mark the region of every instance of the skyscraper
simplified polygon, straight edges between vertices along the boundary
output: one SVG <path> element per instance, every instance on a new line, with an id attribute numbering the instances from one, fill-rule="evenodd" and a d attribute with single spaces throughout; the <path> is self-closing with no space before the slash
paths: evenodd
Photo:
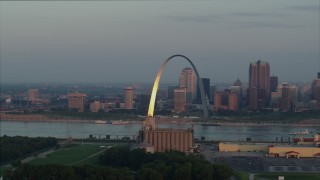
<path id="1" fill-rule="evenodd" d="M 191 101 L 196 98 L 197 91 L 196 93 L 197 81 L 196 76 L 192 69 L 190 68 L 184 68 L 180 74 L 179 81 L 179 87 L 182 88 L 186 88 L 187 96 L 187 102 L 189 103 L 193 102 Z"/>
<path id="2" fill-rule="evenodd" d="M 125 109 L 133 109 L 133 88 L 131 87 L 126 87 L 125 90 Z"/>
<path id="3" fill-rule="evenodd" d="M 270 97 L 270 67 L 268 63 L 260 60 L 256 61 L 258 62 L 252 62 L 250 63 L 249 72 L 249 84 L 248 91 L 249 103 L 249 107 L 254 110 L 257 110 L 261 108 L 265 107 L 269 105 Z"/>
<path id="4" fill-rule="evenodd" d="M 289 95 L 289 88 L 288 84 L 284 84 L 282 88 L 282 96 L 280 100 L 280 107 L 281 111 L 289 111 L 291 108 L 291 99 Z"/>
<path id="5" fill-rule="evenodd" d="M 82 93 L 81 93 L 75 92 L 77 93 L 69 93 L 68 96 L 68 108 L 71 109 L 75 109 L 79 111 L 79 112 L 83 112 L 84 111 L 85 101 L 86 94 Z"/>

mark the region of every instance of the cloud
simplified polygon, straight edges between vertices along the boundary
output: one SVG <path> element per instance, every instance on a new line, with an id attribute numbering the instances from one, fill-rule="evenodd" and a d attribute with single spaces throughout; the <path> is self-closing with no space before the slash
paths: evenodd
<path id="1" fill-rule="evenodd" d="M 300 11 L 315 11 L 319 12 L 320 11 L 320 7 L 318 6 L 290 6 L 292 7 L 288 7 L 288 9 Z"/>
<path id="2" fill-rule="evenodd" d="M 305 26 L 295 25 L 285 24 L 281 23 L 271 22 L 255 21 L 239 21 L 235 23 L 237 24 L 241 27 L 245 27 L 258 28 L 301 28 Z"/>
<path id="3" fill-rule="evenodd" d="M 285 15 L 284 14 L 272 13 L 264 13 L 248 12 L 240 12 L 236 13 L 232 13 L 229 15 L 233 16 L 248 17 L 274 17 L 278 18 L 281 17 L 285 17 Z"/>
<path id="4" fill-rule="evenodd" d="M 169 18 L 176 22 L 188 22 L 205 23 L 211 23 L 215 22 L 215 23 L 220 21 L 223 20 L 223 17 L 219 15 L 215 15 L 211 14 L 212 15 L 202 15 L 186 16 L 166 16 L 166 18 Z"/>

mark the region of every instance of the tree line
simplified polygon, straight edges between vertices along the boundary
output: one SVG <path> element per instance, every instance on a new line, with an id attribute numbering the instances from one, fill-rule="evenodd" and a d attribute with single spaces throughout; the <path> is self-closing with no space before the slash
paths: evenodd
<path id="1" fill-rule="evenodd" d="M 107 166 L 122 168 L 124 167 L 128 168 L 133 171 L 137 172 L 137 179 L 146 180 L 160 180 L 164 179 L 169 180 L 189 180 L 193 179 L 197 180 L 208 179 L 220 179 L 218 180 L 231 179 L 229 178 L 234 175 L 233 169 L 228 166 L 220 164 L 212 164 L 205 160 L 204 156 L 200 154 L 191 154 L 187 155 L 184 153 L 176 151 L 170 151 L 163 153 L 148 153 L 143 149 L 135 149 L 130 151 L 128 147 L 124 147 L 118 148 L 114 147 L 106 150 L 104 154 L 100 156 L 99 161 L 100 165 Z"/>
<path id="2" fill-rule="evenodd" d="M 99 166 L 86 165 L 82 166 L 70 166 L 50 164 L 44 165 L 23 164 L 19 167 L 13 170 L 7 171 L 4 174 L 4 179 L 68 179 L 77 179 L 82 180 L 93 179 L 108 180 L 106 179 L 119 180 L 189 180 L 215 179 L 224 180 L 230 179 L 234 174 L 233 170 L 228 166 L 220 164 L 212 164 L 205 160 L 203 156 L 199 154 L 191 154 L 187 155 L 184 153 L 176 151 L 170 151 L 162 153 L 148 153 L 143 149 L 137 149 L 131 150 L 127 147 L 113 147 L 106 150 L 104 154 L 99 157 Z"/>
<path id="3" fill-rule="evenodd" d="M 35 180 L 40 179 L 44 179 L 51 180 L 49 179 L 64 180 L 98 180 L 96 179 L 105 180 L 134 180 L 134 176 L 129 173 L 128 169 L 119 169 L 108 167 L 104 167 L 88 165 L 80 166 L 70 166 L 54 164 L 38 165 L 27 164 L 23 164 L 18 168 L 14 170 L 4 172 L 4 179 L 12 180 L 29 179 Z"/>
<path id="4" fill-rule="evenodd" d="M 39 137 L 33 138 L 20 136 L 16 136 L 12 137 L 4 135 L 4 136 L 0 137 L 0 161 L 1 163 L 10 161 L 22 158 L 36 151 L 57 145 L 57 139 L 50 137 Z"/>

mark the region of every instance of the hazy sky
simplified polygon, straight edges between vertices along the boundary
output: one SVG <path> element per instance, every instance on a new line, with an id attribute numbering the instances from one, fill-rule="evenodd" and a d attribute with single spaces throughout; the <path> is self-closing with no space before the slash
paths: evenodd
<path id="1" fill-rule="evenodd" d="M 210 78 L 214 82 L 232 82 L 239 78 L 244 82 L 248 81 L 249 62 L 261 59 L 270 63 L 271 75 L 278 75 L 280 81 L 312 81 L 319 70 L 319 33 L 319 0 L 284 0 L 220 1 L 124 1 L 88 1 L 0 2 L 0 33 L 1 83 L 8 82 L 103 82 L 107 83 L 118 82 L 152 82 L 159 68 L 165 59 L 174 54 L 182 54 L 190 58 L 194 63 L 202 77 Z M 189 65 L 177 57 L 170 62 L 164 72 L 162 82 L 178 82 L 178 75 L 183 68 Z"/>

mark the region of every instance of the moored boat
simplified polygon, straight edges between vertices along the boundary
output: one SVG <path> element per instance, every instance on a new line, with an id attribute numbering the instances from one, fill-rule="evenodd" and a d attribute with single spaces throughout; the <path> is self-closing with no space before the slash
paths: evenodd
<path id="1" fill-rule="evenodd" d="M 129 124 L 129 121 L 115 120 L 116 121 L 112 121 L 112 125 L 124 125 Z"/>
<path id="2" fill-rule="evenodd" d="M 312 133 L 313 132 L 309 132 L 307 128 L 305 131 L 296 131 L 298 132 L 294 131 L 289 133 L 291 135 L 304 135 Z"/>
<path id="3" fill-rule="evenodd" d="M 99 124 L 107 124 L 107 121 L 103 120 L 97 120 L 95 121 L 94 122 L 94 123 Z"/>

